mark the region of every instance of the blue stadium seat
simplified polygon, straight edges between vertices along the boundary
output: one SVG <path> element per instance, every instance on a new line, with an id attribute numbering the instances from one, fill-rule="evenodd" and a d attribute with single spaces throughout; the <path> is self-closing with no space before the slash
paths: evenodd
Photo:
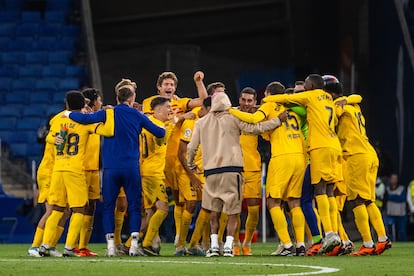
<path id="1" fill-rule="evenodd" d="M 29 117 L 41 118 L 42 119 L 46 118 L 47 114 L 46 113 L 48 106 L 47 104 L 32 104 L 25 106 L 22 111 L 22 116 Z"/>
<path id="2" fill-rule="evenodd" d="M 33 130 L 31 131 L 37 130 L 41 126 L 42 120 L 41 118 L 25 117 L 17 121 L 16 126 L 16 130 Z"/>
<path id="3" fill-rule="evenodd" d="M 5 51 L 9 50 L 9 46 L 10 38 L 8 37 L 0 37 L 0 49 L 1 51 Z"/>
<path id="4" fill-rule="evenodd" d="M 53 23 L 51 22 L 61 23 L 65 23 L 66 21 L 66 16 L 65 12 L 58 10 L 48 10 L 50 11 L 45 11 L 44 16 L 44 21 L 46 22 Z"/>
<path id="5" fill-rule="evenodd" d="M 0 77 L 0 92 L 2 92 L 7 91 L 11 89 L 11 84 L 12 78 L 10 77 Z"/>
<path id="6" fill-rule="evenodd" d="M 14 23 L 19 21 L 20 19 L 20 12 L 18 11 L 3 10 L 1 11 L 0 12 L 0 22 L 5 23 Z"/>
<path id="7" fill-rule="evenodd" d="M 35 23 L 25 23 L 17 26 L 15 30 L 15 36 L 18 37 L 30 37 L 35 38 L 37 35 L 39 28 L 39 24 Z"/>
<path id="8" fill-rule="evenodd" d="M 24 65 L 26 62 L 26 57 L 24 52 L 12 51 L 8 51 L 10 52 L 3 52 L 1 56 L 1 60 L 3 64 L 9 64 L 20 65 Z"/>
<path id="9" fill-rule="evenodd" d="M 62 91 L 58 91 L 54 93 L 53 92 L 52 99 L 53 104 L 63 104 L 65 99 L 66 94 L 66 90 Z"/>
<path id="10" fill-rule="evenodd" d="M 2 142 L 1 145 L 3 147 L 5 147 L 7 143 L 7 148 L 9 143 L 10 143 L 12 134 L 13 134 L 13 131 L 7 130 L 0 130 L 0 138 Z"/>
<path id="11" fill-rule="evenodd" d="M 29 23 L 27 22 L 36 23 L 41 23 L 42 21 L 42 17 L 40 12 L 38 11 L 23 11 L 21 14 L 21 22 L 24 23 Z"/>
<path id="12" fill-rule="evenodd" d="M 45 77 L 61 77 L 65 76 L 65 70 L 66 66 L 61 64 L 55 64 L 53 65 L 48 65 L 43 67 L 41 71 L 41 75 Z"/>
<path id="13" fill-rule="evenodd" d="M 46 10 L 52 11 L 53 10 L 68 12 L 72 8 L 72 4 L 71 0 L 49 0 L 47 1 Z"/>
<path id="14" fill-rule="evenodd" d="M 81 33 L 81 29 L 79 25 L 64 25 L 62 29 L 62 36 L 65 37 L 77 38 L 79 37 Z"/>
<path id="15" fill-rule="evenodd" d="M 2 22 L 0 25 L 0 37 L 14 37 L 15 33 L 16 25 L 15 23 L 4 23 L 1 20 L 0 22 Z"/>
<path id="16" fill-rule="evenodd" d="M 11 51 L 25 51 L 30 50 L 33 48 L 34 42 L 33 38 L 29 37 L 16 37 L 15 39 L 11 40 L 9 40 L 8 46 L 8 50 Z"/>
<path id="17" fill-rule="evenodd" d="M 9 105 L 5 105 L 0 108 L 0 118 L 3 119 L 8 117 L 12 117 L 19 118 L 22 114 L 21 115 L 21 110 L 14 107 L 15 106 Z"/>
<path id="18" fill-rule="evenodd" d="M 71 51 L 72 53 L 75 49 L 75 42 L 73 38 L 67 37 L 63 37 L 59 39 L 55 42 L 55 46 L 54 44 L 56 50 Z"/>
<path id="19" fill-rule="evenodd" d="M 0 82 L 4 81 L 3 80 L 3 78 L 10 78 L 10 79 L 17 76 L 18 71 L 17 70 L 19 67 L 11 65 L 0 65 Z M 1 82 L 0 85 L 1 87 Z"/>
<path id="20" fill-rule="evenodd" d="M 70 77 L 79 78 L 80 79 L 84 77 L 84 67 L 80 65 L 70 65 L 65 67 L 65 75 L 66 77 Z"/>
<path id="21" fill-rule="evenodd" d="M 69 51 L 55 51 L 49 53 L 49 64 L 70 64 L 71 56 L 72 58 L 72 53 Z"/>
<path id="22" fill-rule="evenodd" d="M 79 79 L 75 78 L 64 78 L 60 80 L 58 84 L 58 90 L 62 90 L 66 91 L 71 90 L 77 90 L 80 88 L 80 84 Z"/>
<path id="23" fill-rule="evenodd" d="M 40 37 L 58 37 L 62 35 L 63 24 L 55 23 L 51 23 L 45 22 L 39 26 L 39 30 L 38 35 Z"/>
<path id="24" fill-rule="evenodd" d="M 13 143 L 9 143 L 10 150 L 13 157 L 25 157 L 27 154 L 27 150 L 28 144 L 26 143 L 21 142 L 17 143 L 11 142 Z"/>
<path id="25" fill-rule="evenodd" d="M 2 120 L 0 120 L 0 130 L 7 130 L 14 131 L 16 125 L 17 119 L 13 117 L 9 117 L 9 118 Z"/>
<path id="26" fill-rule="evenodd" d="M 26 60 L 27 64 L 39 64 L 44 65 L 48 64 L 49 60 L 48 53 L 47 51 L 35 51 L 31 52 L 26 52 Z"/>
<path id="27" fill-rule="evenodd" d="M 37 129 L 36 131 L 32 129 L 33 130 L 18 130 L 14 132 L 10 135 L 11 141 L 14 143 L 25 143 L 32 144 L 36 141 L 37 135 Z"/>
<path id="28" fill-rule="evenodd" d="M 24 7 L 25 1 L 23 0 L 2 0 L 4 1 L 5 9 L 11 11 L 22 11 Z"/>
<path id="29" fill-rule="evenodd" d="M 48 104 L 51 102 L 51 98 L 47 92 L 31 92 L 29 96 L 29 100 L 30 104 L 35 104 L 33 103 L 42 104 Z"/>
<path id="30" fill-rule="evenodd" d="M 34 49 L 37 50 L 42 51 L 40 50 L 48 51 L 55 50 L 56 48 L 55 46 L 57 39 L 56 37 L 39 37 L 34 44 Z M 48 52 L 51 53 L 53 52 Z"/>
<path id="31" fill-rule="evenodd" d="M 46 113 L 49 115 L 52 114 L 56 114 L 62 111 L 63 109 L 64 111 L 64 99 L 65 98 L 61 99 L 61 103 L 52 104 L 48 106 Z"/>
<path id="32" fill-rule="evenodd" d="M 47 92 L 52 92 L 56 90 L 57 88 L 57 79 L 53 78 L 43 78 L 37 80 L 35 85 L 36 91 Z"/>
<path id="33" fill-rule="evenodd" d="M 11 83 L 11 88 L 12 92 L 14 92 L 18 90 L 21 91 L 30 91 L 34 89 L 36 82 L 36 78 L 16 78 L 18 79 L 14 79 Z"/>
<path id="34" fill-rule="evenodd" d="M 32 65 L 29 64 L 25 66 L 19 68 L 19 76 L 27 78 L 27 77 L 31 78 L 36 77 L 40 77 L 42 74 L 43 66 L 38 64 Z M 34 87 L 33 85 L 32 88 Z"/>
<path id="35" fill-rule="evenodd" d="M 9 105 L 10 104 L 23 104 L 27 103 L 30 92 L 26 91 L 10 91 L 5 94 L 5 103 Z"/>

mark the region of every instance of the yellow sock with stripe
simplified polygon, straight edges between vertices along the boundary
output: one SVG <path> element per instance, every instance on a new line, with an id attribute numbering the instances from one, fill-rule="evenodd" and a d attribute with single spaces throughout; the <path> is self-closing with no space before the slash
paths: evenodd
<path id="1" fill-rule="evenodd" d="M 175 205 L 174 208 L 174 218 L 175 222 L 176 236 L 180 236 L 181 223 L 183 210 L 183 206 Z"/>
<path id="2" fill-rule="evenodd" d="M 57 233 L 58 224 L 63 215 L 63 212 L 58 212 L 60 211 L 53 210 L 51 214 L 48 218 L 45 225 L 44 233 L 42 243 L 51 246 L 49 247 L 53 247 L 53 242 L 55 241 L 56 231 Z"/>
<path id="3" fill-rule="evenodd" d="M 189 244 L 189 248 L 192 248 L 196 246 L 199 242 L 205 230 L 209 223 L 210 215 L 208 212 L 203 209 L 201 209 L 199 213 L 196 221 L 195 228 L 193 233 Z"/>
<path id="4" fill-rule="evenodd" d="M 39 247 L 41 245 L 43 237 L 44 231 L 45 230 L 39 227 L 37 227 L 35 232 L 32 244 L 32 247 Z"/>
<path id="5" fill-rule="evenodd" d="M 364 204 L 363 204 L 353 208 L 353 211 L 355 219 L 355 223 L 359 232 L 361 235 L 363 242 L 367 242 L 372 241 L 372 238 L 370 230 L 369 221 L 369 216 L 366 208 Z"/>
<path id="6" fill-rule="evenodd" d="M 94 217 L 89 215 L 84 215 L 83 222 L 80 232 L 79 239 L 79 249 L 89 248 L 88 247 L 88 246 L 92 232 L 93 226 L 93 221 Z"/>
<path id="7" fill-rule="evenodd" d="M 193 214 L 192 214 L 186 210 L 184 210 L 182 214 L 181 222 L 180 235 L 177 245 L 177 247 L 184 246 L 186 245 L 186 241 L 189 230 L 190 225 L 191 225 Z"/>
<path id="8" fill-rule="evenodd" d="M 327 195 L 317 195 L 315 198 L 317 203 L 319 216 L 323 227 L 325 231 L 325 233 L 330 232 L 332 232 L 332 228 L 329 209 L 330 207 L 329 201 Z"/>
<path id="9" fill-rule="evenodd" d="M 274 226 L 275 229 L 279 237 L 280 241 L 285 247 L 289 247 L 289 244 L 291 244 L 291 241 L 288 230 L 288 226 L 285 215 L 282 209 L 278 206 L 277 206 L 275 207 L 274 207 L 269 210 Z"/>
<path id="10" fill-rule="evenodd" d="M 164 221 L 168 214 L 167 212 L 163 210 L 157 209 L 156 211 L 150 219 L 145 237 L 142 243 L 142 247 L 147 247 L 152 246 L 152 242 L 154 239 L 158 234 L 159 229 L 163 221 Z"/>
<path id="11" fill-rule="evenodd" d="M 338 208 L 337 201 L 335 197 L 328 197 L 329 205 L 329 209 L 330 219 L 333 233 L 334 232 L 338 232 Z"/>
<path id="12" fill-rule="evenodd" d="M 256 205 L 252 206 L 248 206 L 248 215 L 246 220 L 245 231 L 245 238 L 244 243 L 251 243 L 254 233 L 256 230 L 259 220 L 259 209 L 260 209 L 259 205 Z"/>
<path id="13" fill-rule="evenodd" d="M 114 244 L 117 245 L 122 243 L 121 234 L 124 221 L 125 211 L 121 211 L 115 210 L 114 215 L 114 220 L 115 224 L 114 231 Z"/>
<path id="14" fill-rule="evenodd" d="M 305 218 L 302 210 L 299 206 L 292 209 L 291 208 L 293 230 L 295 234 L 295 238 L 297 245 L 304 245 L 305 227 Z"/>
<path id="15" fill-rule="evenodd" d="M 338 212 L 338 233 L 342 241 L 348 241 L 349 239 L 348 235 L 343 225 L 342 221 L 341 212 Z"/>
<path id="16" fill-rule="evenodd" d="M 66 248 L 75 248 L 80 232 L 84 219 L 84 214 L 78 213 L 72 213 L 70 221 L 67 235 L 65 245 Z"/>
<path id="17" fill-rule="evenodd" d="M 218 238 L 218 242 L 221 243 L 223 242 L 223 239 L 224 233 L 226 229 L 228 218 L 227 214 L 221 213 L 219 220 Z"/>
<path id="18" fill-rule="evenodd" d="M 382 216 L 378 208 L 375 203 L 372 202 L 372 203 L 367 206 L 367 210 L 369 217 L 369 219 L 372 225 L 376 232 L 379 239 L 384 238 L 381 240 L 385 240 L 387 236 Z"/>

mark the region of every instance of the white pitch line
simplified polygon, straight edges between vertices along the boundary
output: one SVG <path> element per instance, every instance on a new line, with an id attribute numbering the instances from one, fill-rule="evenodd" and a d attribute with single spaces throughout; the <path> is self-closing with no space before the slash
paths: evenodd
<path id="1" fill-rule="evenodd" d="M 67 261 L 86 262 L 90 263 L 93 262 L 100 263 L 104 262 L 109 263 L 117 263 L 121 262 L 128 263 L 160 263 L 183 264 L 193 264 L 220 265 L 259 266 L 287 267 L 293 267 L 308 268 L 316 270 L 316 271 L 281 274 L 265 274 L 268 276 L 283 276 L 306 275 L 312 275 L 330 273 L 338 272 L 340 270 L 338 268 L 334 268 L 318 266 L 299 265 L 289 264 L 262 263 L 249 263 L 227 262 L 214 262 L 208 261 L 204 262 L 200 261 L 183 261 L 161 260 L 144 260 L 140 259 L 132 260 L 125 259 L 97 258 L 87 258 L 83 259 L 75 258 L 63 258 Z M 0 259 L 0 262 L 21 262 L 23 259 Z M 23 261 L 28 262 L 26 261 L 39 262 L 42 258 L 35 258 L 33 259 L 26 259 Z M 45 257 L 48 261 L 52 260 L 57 262 L 63 259 L 61 258 L 55 258 Z"/>

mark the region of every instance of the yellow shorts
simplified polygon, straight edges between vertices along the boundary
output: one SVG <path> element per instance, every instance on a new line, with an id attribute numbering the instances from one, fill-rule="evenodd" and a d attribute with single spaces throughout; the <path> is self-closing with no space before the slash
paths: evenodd
<path id="1" fill-rule="evenodd" d="M 60 207 L 64 207 L 68 204 L 70 208 L 77 207 L 81 207 L 86 205 L 88 201 L 88 188 L 86 184 L 85 175 L 77 173 L 64 171 L 66 172 L 53 172 L 51 179 L 48 201 L 49 204 L 60 206 Z"/>
<path id="2" fill-rule="evenodd" d="M 202 198 L 202 190 L 196 190 L 191 186 L 191 182 L 189 177 L 186 172 L 183 169 L 178 175 L 178 179 L 179 183 L 178 187 L 179 193 L 179 202 L 181 203 L 187 201 L 200 201 Z M 196 175 L 203 184 L 205 183 L 204 176 L 200 174 Z"/>
<path id="3" fill-rule="evenodd" d="M 287 200 L 289 198 L 300 198 L 302 193 L 302 188 L 306 167 L 307 166 L 305 158 L 305 154 L 286 154 L 270 158 L 266 183 L 266 197 L 271 197 L 271 198 Z"/>
<path id="4" fill-rule="evenodd" d="M 51 175 L 47 174 L 37 174 L 37 181 L 39 194 L 37 203 L 44 203 L 47 201 L 49 192 L 51 177 Z"/>
<path id="5" fill-rule="evenodd" d="M 323 180 L 329 183 L 336 183 L 343 180 L 342 171 L 342 161 L 341 152 L 334 149 L 328 148 L 320 148 L 310 151 L 310 158 L 311 162 L 310 166 L 311 176 L 311 184 L 318 184 L 322 180 Z"/>
<path id="6" fill-rule="evenodd" d="M 261 198 L 261 171 L 247 171 L 242 173 L 245 181 L 245 183 L 243 186 L 243 198 Z"/>
<path id="7" fill-rule="evenodd" d="M 346 173 L 344 177 L 347 188 L 347 196 L 348 200 L 354 200 L 358 196 L 366 200 L 375 201 L 375 190 L 376 180 L 379 163 L 377 155 L 371 154 L 356 154 L 351 156 L 347 157 L 346 164 Z"/>
<path id="8" fill-rule="evenodd" d="M 166 187 L 170 187 L 173 190 L 177 190 L 179 189 L 178 184 L 178 176 L 177 171 L 179 171 L 179 166 L 178 168 L 177 160 L 175 160 L 171 158 L 166 158 L 165 168 L 164 171 L 165 177 L 165 181 Z M 180 164 L 179 164 L 180 166 L 182 165 Z"/>
<path id="9" fill-rule="evenodd" d="M 160 200 L 168 204 L 168 196 L 166 192 L 164 181 L 165 180 L 161 177 L 151 176 L 142 176 L 142 187 L 143 195 L 144 209 L 148 209 L 154 206 L 155 202 L 158 200 Z"/>
<path id="10" fill-rule="evenodd" d="M 86 182 L 88 186 L 88 198 L 91 199 L 95 200 L 100 198 L 100 178 L 99 171 L 97 170 L 95 171 L 85 171 L 85 176 Z"/>

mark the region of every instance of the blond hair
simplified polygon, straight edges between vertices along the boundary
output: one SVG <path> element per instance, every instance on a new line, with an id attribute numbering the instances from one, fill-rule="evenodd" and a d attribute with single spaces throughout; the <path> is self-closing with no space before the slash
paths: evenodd
<path id="1" fill-rule="evenodd" d="M 120 82 L 118 82 L 115 86 L 115 92 L 117 95 L 121 87 L 128 85 L 130 85 L 136 89 L 137 89 L 137 87 L 136 83 L 130 80 L 131 79 L 126 79 L 122 78 Z"/>

